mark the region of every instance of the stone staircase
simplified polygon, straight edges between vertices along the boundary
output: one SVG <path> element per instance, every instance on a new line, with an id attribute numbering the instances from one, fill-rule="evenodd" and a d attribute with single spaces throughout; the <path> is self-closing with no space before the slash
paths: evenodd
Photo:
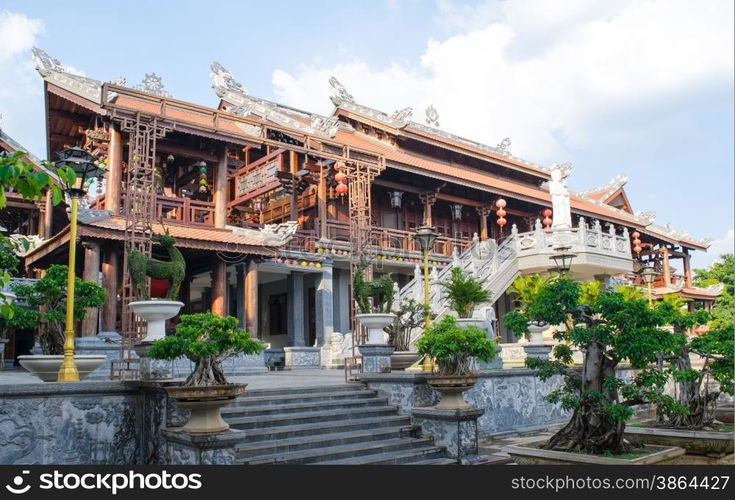
<path id="1" fill-rule="evenodd" d="M 237 462 L 241 464 L 266 464 L 364 465 L 381 464 L 442 465 L 455 464 L 454 460 L 447 458 L 444 448 L 435 445 L 432 437 L 421 436 L 420 427 L 412 425 L 408 416 L 399 415 L 397 407 L 389 405 L 387 400 L 361 385 L 345 385 L 334 386 L 257 390 L 247 391 L 232 404 L 222 410 L 223 417 L 233 429 L 247 430 L 247 438 L 237 446 Z"/>

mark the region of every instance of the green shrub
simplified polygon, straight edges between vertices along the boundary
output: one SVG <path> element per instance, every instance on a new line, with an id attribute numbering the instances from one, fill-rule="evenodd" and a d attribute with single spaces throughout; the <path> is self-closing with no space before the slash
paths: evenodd
<path id="1" fill-rule="evenodd" d="M 489 301 L 491 297 L 490 292 L 484 290 L 482 284 L 473 276 L 466 273 L 460 268 L 454 267 L 451 271 L 450 279 L 439 283 L 443 288 L 450 307 L 457 314 L 459 318 L 468 318 L 472 317 L 475 307 Z"/>
<path id="2" fill-rule="evenodd" d="M 435 359 L 439 374 L 445 376 L 462 376 L 474 373 L 471 366 L 472 358 L 487 362 L 493 360 L 496 354 L 496 344 L 488 338 L 484 331 L 475 326 L 460 327 L 456 318 L 446 315 L 438 322 L 431 325 L 417 342 L 417 347 L 419 354 L 429 356 Z"/>

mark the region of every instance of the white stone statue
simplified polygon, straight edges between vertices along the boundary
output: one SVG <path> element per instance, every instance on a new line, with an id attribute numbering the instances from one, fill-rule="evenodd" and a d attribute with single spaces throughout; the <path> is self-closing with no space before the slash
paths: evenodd
<path id="1" fill-rule="evenodd" d="M 571 164 L 567 163 L 554 165 L 551 169 L 551 180 L 549 183 L 549 189 L 552 200 L 553 217 L 552 228 L 567 229 L 572 227 L 570 205 L 570 196 L 566 184 L 566 180 L 571 171 Z"/>

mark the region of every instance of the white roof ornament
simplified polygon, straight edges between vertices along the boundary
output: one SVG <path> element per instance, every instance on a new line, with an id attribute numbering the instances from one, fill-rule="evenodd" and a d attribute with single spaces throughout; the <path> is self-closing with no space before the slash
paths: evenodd
<path id="1" fill-rule="evenodd" d="M 511 144 L 511 140 L 509 137 L 505 137 L 496 147 L 500 153 L 506 155 L 510 153 Z"/>
<path id="2" fill-rule="evenodd" d="M 355 102 L 354 98 L 338 80 L 333 75 L 329 79 L 329 83 L 331 88 L 330 93 L 330 99 L 335 106 L 339 106 L 344 103 L 349 103 L 354 104 Z"/>
<path id="3" fill-rule="evenodd" d="M 635 213 L 635 217 L 637 217 L 641 223 L 647 226 L 653 223 L 656 219 L 656 211 L 640 211 Z"/>
<path id="4" fill-rule="evenodd" d="M 242 84 L 236 80 L 231 72 L 227 70 L 218 62 L 214 61 L 210 67 L 212 71 L 210 75 L 213 81 L 213 87 L 218 96 L 222 97 L 222 92 L 228 90 L 244 94 L 248 93 L 247 89 Z"/>
<path id="5" fill-rule="evenodd" d="M 32 49 L 33 58 L 36 62 L 36 69 L 43 79 L 59 87 L 98 104 L 101 104 L 101 92 L 102 82 L 94 79 L 72 73 L 70 68 L 65 66 L 40 48 L 34 47 Z"/>
<path id="6" fill-rule="evenodd" d="M 161 77 L 153 73 L 148 74 L 146 73 L 141 84 L 136 85 L 134 88 L 141 91 L 163 97 L 170 97 L 170 93 L 167 92 L 164 88 Z"/>
<path id="7" fill-rule="evenodd" d="M 399 122 L 406 123 L 409 121 L 413 113 L 413 109 L 411 107 L 407 107 L 402 109 L 394 111 L 394 112 L 391 116 L 391 118 Z"/>
<path id="8" fill-rule="evenodd" d="M 315 129 L 331 137 L 335 136 L 339 127 L 339 120 L 334 117 L 327 118 L 316 115 L 312 115 L 311 120 L 311 126 Z"/>
<path id="9" fill-rule="evenodd" d="M 425 120 L 427 125 L 438 128 L 440 127 L 439 120 L 439 116 L 438 112 L 434 106 L 430 104 L 430 106 L 426 108 L 425 112 L 426 116 Z"/>
<path id="10" fill-rule="evenodd" d="M 116 79 L 110 80 L 109 79 L 109 83 L 110 83 L 117 86 L 126 86 L 127 82 L 126 78 L 121 76 Z"/>

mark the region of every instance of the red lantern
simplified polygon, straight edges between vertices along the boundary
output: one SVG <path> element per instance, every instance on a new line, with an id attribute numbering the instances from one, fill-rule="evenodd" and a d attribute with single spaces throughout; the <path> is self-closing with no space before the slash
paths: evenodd
<path id="1" fill-rule="evenodd" d="M 544 210 L 543 209 L 542 215 L 547 219 L 551 217 L 553 213 L 554 212 L 550 209 L 548 208 Z"/>
<path id="2" fill-rule="evenodd" d="M 507 224 L 507 220 L 505 218 L 501 217 L 497 219 L 497 224 L 501 227 L 505 226 Z"/>
<path id="3" fill-rule="evenodd" d="M 636 231 L 631 234 L 631 235 L 634 240 L 640 238 L 640 233 L 637 231 Z"/>
<path id="4" fill-rule="evenodd" d="M 336 193 L 340 196 L 346 195 L 348 191 L 348 187 L 347 185 L 343 183 L 339 183 L 336 187 Z"/>
<path id="5" fill-rule="evenodd" d="M 499 208 L 496 213 L 496 215 L 500 218 L 501 218 L 505 217 L 506 213 L 506 212 L 503 208 Z"/>
<path id="6" fill-rule="evenodd" d="M 642 247 L 638 245 L 637 244 L 634 248 L 634 251 L 639 254 L 640 254 L 641 250 L 642 252 Z"/>
<path id="7" fill-rule="evenodd" d="M 340 171 L 336 173 L 334 178 L 337 183 L 344 183 L 347 178 L 347 175 L 343 172 Z"/>
<path id="8" fill-rule="evenodd" d="M 502 209 L 506 207 L 507 205 L 507 201 L 501 198 L 496 201 L 496 204 L 495 204 L 498 209 Z"/>

